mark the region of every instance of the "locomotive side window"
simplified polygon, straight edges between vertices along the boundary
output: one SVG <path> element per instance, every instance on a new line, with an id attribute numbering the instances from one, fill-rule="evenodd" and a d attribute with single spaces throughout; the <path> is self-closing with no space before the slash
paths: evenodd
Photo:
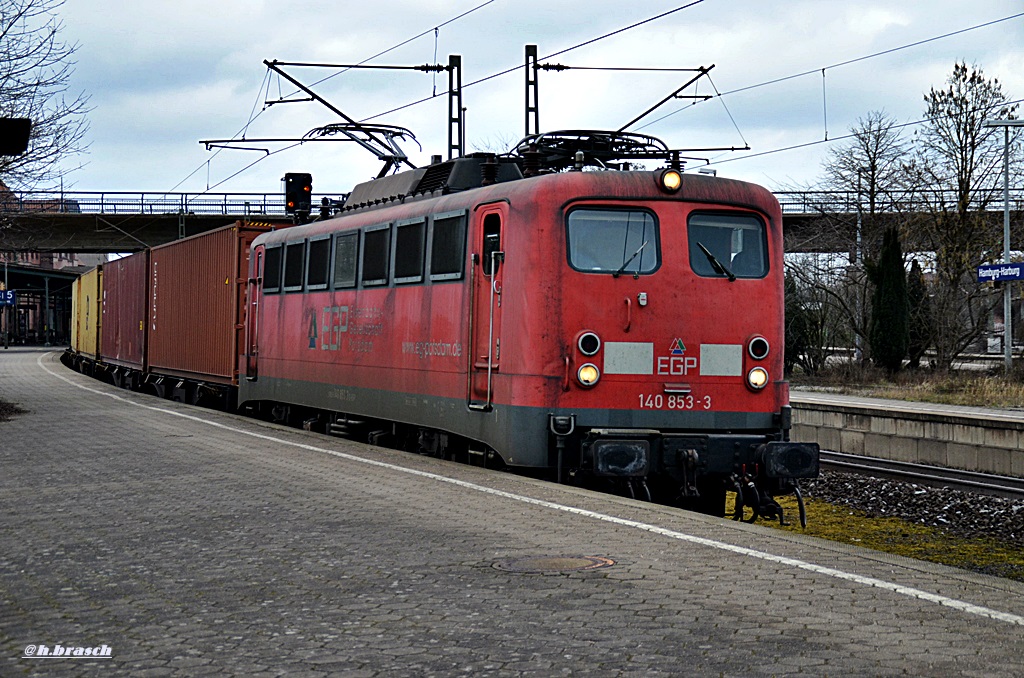
<path id="1" fill-rule="evenodd" d="M 305 249 L 306 245 L 305 241 L 286 243 L 285 250 L 284 273 L 284 291 L 301 291 L 303 286 Z"/>
<path id="2" fill-rule="evenodd" d="M 329 281 L 330 267 L 330 248 L 331 242 L 329 236 L 319 238 L 310 239 L 308 245 L 308 262 L 306 276 L 306 289 L 311 290 L 326 289 Z"/>
<path id="3" fill-rule="evenodd" d="M 485 216 L 483 227 L 482 265 L 484 270 L 485 275 L 493 275 L 492 267 L 496 267 L 498 264 L 493 256 L 494 252 L 501 252 L 501 218 L 499 214 L 493 213 Z"/>
<path id="4" fill-rule="evenodd" d="M 766 224 L 759 218 L 748 214 L 718 214 L 695 213 L 688 218 L 688 236 L 690 265 L 696 274 L 703 277 L 729 277 L 729 273 L 736 278 L 763 278 L 768 271 Z"/>
<path id="5" fill-rule="evenodd" d="M 423 217 L 415 220 L 404 222 L 396 222 L 395 229 L 394 283 L 414 283 L 423 281 L 424 255 L 424 246 L 426 227 L 426 221 Z"/>
<path id="6" fill-rule="evenodd" d="M 365 229 L 363 233 L 363 248 L 361 281 L 364 286 L 371 286 L 386 285 L 388 281 L 390 250 L 390 225 L 386 224 Z"/>
<path id="7" fill-rule="evenodd" d="M 281 291 L 280 290 L 282 255 L 282 246 L 277 246 L 273 247 L 267 247 L 265 251 L 265 262 L 263 276 L 263 291 L 266 293 L 273 293 Z"/>
<path id="8" fill-rule="evenodd" d="M 463 274 L 463 266 L 465 258 L 466 220 L 464 213 L 460 212 L 453 215 L 438 215 L 433 218 L 431 233 L 430 258 L 430 281 L 455 280 L 461 279 Z"/>
<path id="9" fill-rule="evenodd" d="M 335 241 L 334 276 L 334 288 L 350 288 L 356 286 L 357 278 L 359 232 L 337 234 Z"/>
<path id="10" fill-rule="evenodd" d="M 568 216 L 568 257 L 570 265 L 576 270 L 589 273 L 636 274 L 650 274 L 660 266 L 660 249 L 658 239 L 658 225 L 653 213 L 646 210 L 632 209 L 611 209 L 587 208 L 572 210 Z"/>

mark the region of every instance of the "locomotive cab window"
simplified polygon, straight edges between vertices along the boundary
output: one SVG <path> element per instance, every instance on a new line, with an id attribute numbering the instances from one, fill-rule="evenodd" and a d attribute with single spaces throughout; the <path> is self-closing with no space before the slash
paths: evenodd
<path id="1" fill-rule="evenodd" d="M 423 281 L 424 249 L 426 221 L 423 217 L 415 220 L 395 223 L 394 283 L 414 283 Z"/>
<path id="2" fill-rule="evenodd" d="M 756 216 L 745 214 L 710 214 L 694 213 L 689 217 L 688 226 L 689 259 L 691 267 L 696 274 L 703 277 L 727 277 L 742 278 L 762 278 L 768 273 L 767 244 L 767 234 L 764 222 Z"/>
<path id="3" fill-rule="evenodd" d="M 309 240 L 307 261 L 306 284 L 307 290 L 319 290 L 326 289 L 328 285 L 330 272 L 330 249 L 331 241 L 329 235 Z"/>
<path id="4" fill-rule="evenodd" d="M 304 273 L 304 264 L 306 241 L 300 241 L 287 243 L 285 247 L 284 266 L 284 291 L 301 291 L 303 287 Z"/>
<path id="5" fill-rule="evenodd" d="M 658 225 L 654 215 L 646 210 L 588 208 L 572 210 L 568 216 L 568 263 L 576 270 L 589 273 L 636 274 L 651 274 L 661 265 L 658 238 Z"/>
<path id="6" fill-rule="evenodd" d="M 355 287 L 357 282 L 358 254 L 359 232 L 338 234 L 335 239 L 334 266 L 333 273 L 334 287 L 338 289 Z"/>
<path id="7" fill-rule="evenodd" d="M 366 228 L 363 232 L 362 262 L 361 281 L 364 286 L 373 286 L 386 285 L 388 281 L 390 250 L 390 224 L 383 225 Z"/>
<path id="8" fill-rule="evenodd" d="M 465 214 L 461 212 L 433 216 L 431 227 L 430 262 L 430 281 L 457 280 L 462 278 L 465 258 L 466 224 Z"/>
<path id="9" fill-rule="evenodd" d="M 282 246 L 275 246 L 265 248 L 265 256 L 263 276 L 263 291 L 266 293 L 275 293 L 280 291 L 282 255 Z"/>

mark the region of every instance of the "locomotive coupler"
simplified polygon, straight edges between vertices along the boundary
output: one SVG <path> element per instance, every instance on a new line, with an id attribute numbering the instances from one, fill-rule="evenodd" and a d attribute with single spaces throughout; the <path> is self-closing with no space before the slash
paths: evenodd
<path id="1" fill-rule="evenodd" d="M 549 417 L 549 428 L 551 432 L 556 438 L 556 447 L 557 453 L 556 464 L 557 483 L 562 484 L 563 457 L 567 437 L 571 435 L 575 430 L 576 415 L 558 416 L 551 414 Z"/>
<path id="2" fill-rule="evenodd" d="M 783 507 L 775 500 L 775 496 L 792 493 L 795 497 L 797 502 L 799 521 L 802 528 L 806 528 L 806 511 L 802 495 L 795 479 L 779 479 L 767 478 L 759 472 L 755 475 L 748 474 L 745 467 L 741 474 L 733 473 L 730 479 L 736 496 L 734 510 L 731 517 L 751 524 L 762 517 L 768 520 L 778 519 L 780 526 L 789 526 L 790 523 L 786 521 Z M 753 513 L 748 519 L 743 517 L 746 507 Z"/>

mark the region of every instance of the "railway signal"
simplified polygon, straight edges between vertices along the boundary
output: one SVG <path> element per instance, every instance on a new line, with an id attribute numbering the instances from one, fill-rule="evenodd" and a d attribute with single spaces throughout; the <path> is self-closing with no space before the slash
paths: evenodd
<path id="1" fill-rule="evenodd" d="M 285 186 L 285 209 L 287 214 L 310 214 L 311 207 L 312 175 L 308 173 L 286 173 L 283 179 Z"/>

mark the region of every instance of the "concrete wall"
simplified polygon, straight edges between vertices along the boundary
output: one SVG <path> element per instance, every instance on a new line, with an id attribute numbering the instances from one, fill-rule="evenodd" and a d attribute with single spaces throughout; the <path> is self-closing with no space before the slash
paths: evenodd
<path id="1" fill-rule="evenodd" d="M 982 413 L 926 411 L 927 405 L 919 408 L 897 409 L 890 400 L 878 405 L 864 403 L 844 404 L 833 401 L 818 403 L 795 392 L 791 398 L 793 413 L 792 440 L 818 443 L 824 450 L 1024 478 L 1024 417 L 987 417 Z"/>

